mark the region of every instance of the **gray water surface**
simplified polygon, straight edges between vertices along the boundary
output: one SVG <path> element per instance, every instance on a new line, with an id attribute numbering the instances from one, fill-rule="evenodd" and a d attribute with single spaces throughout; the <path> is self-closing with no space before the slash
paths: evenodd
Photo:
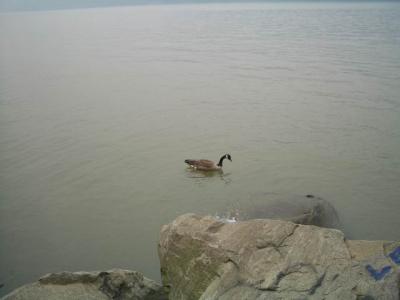
<path id="1" fill-rule="evenodd" d="M 328 200 L 336 207 L 346 235 L 350 238 L 400 240 L 400 3 L 289 3 L 146 6 L 0 14 L 0 283 L 4 283 L 0 295 L 51 271 L 103 270 L 116 267 L 141 271 L 148 277 L 159 279 L 159 268 L 156 248 L 160 226 L 185 212 L 214 214 L 245 206 L 274 195 L 315 194 Z M 234 162 L 225 162 L 224 173 L 207 176 L 187 170 L 183 160 L 187 158 L 207 158 L 216 160 L 224 153 L 231 153 Z"/>

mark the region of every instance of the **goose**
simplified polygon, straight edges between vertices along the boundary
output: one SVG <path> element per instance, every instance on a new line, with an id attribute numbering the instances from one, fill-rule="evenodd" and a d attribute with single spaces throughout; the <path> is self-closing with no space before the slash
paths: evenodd
<path id="1" fill-rule="evenodd" d="M 223 165 L 223 160 L 227 158 L 231 161 L 232 161 L 231 155 L 230 154 L 226 154 L 222 156 L 217 164 L 213 161 L 204 159 L 196 160 L 190 159 L 186 159 L 185 161 L 188 165 L 196 170 L 207 171 L 214 171 L 221 170 Z"/>

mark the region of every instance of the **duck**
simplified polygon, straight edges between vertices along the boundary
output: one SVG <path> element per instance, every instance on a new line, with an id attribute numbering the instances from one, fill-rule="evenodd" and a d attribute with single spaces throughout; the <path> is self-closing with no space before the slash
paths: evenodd
<path id="1" fill-rule="evenodd" d="M 215 163 L 214 161 L 206 159 L 195 160 L 193 159 L 186 159 L 184 162 L 196 170 L 205 171 L 215 171 L 222 170 L 223 164 L 224 159 L 229 159 L 232 163 L 232 158 L 230 154 L 225 154 L 220 158 L 218 163 Z"/>

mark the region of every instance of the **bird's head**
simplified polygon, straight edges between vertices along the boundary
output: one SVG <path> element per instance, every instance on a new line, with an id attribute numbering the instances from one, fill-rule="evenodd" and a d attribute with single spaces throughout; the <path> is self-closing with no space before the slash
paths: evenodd
<path id="1" fill-rule="evenodd" d="M 230 154 L 227 154 L 226 153 L 225 158 L 229 159 L 232 163 L 232 159 Z"/>

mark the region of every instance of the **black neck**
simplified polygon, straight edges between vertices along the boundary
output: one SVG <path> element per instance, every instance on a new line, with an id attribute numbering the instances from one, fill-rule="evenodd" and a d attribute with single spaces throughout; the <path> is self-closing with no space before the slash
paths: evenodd
<path id="1" fill-rule="evenodd" d="M 217 165 L 221 167 L 223 166 L 223 160 L 227 157 L 225 155 L 221 157 L 218 164 Z"/>

